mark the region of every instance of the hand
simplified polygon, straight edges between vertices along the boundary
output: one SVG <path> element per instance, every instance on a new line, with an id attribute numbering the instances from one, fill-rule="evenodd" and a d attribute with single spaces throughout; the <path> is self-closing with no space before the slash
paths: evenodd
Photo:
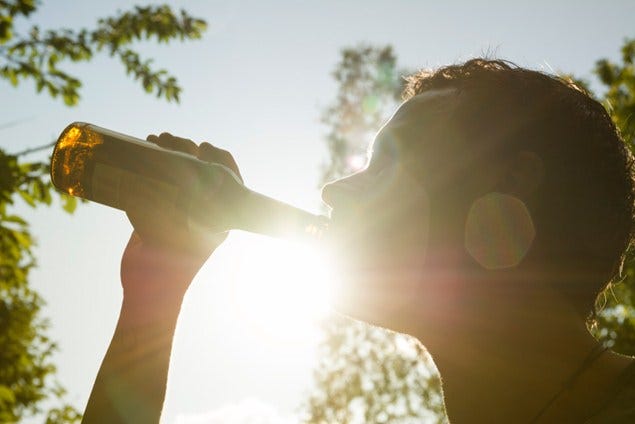
<path id="1" fill-rule="evenodd" d="M 154 293 L 170 293 L 177 298 L 182 297 L 195 275 L 212 253 L 227 238 L 227 233 L 209 234 L 192 232 L 184 225 L 179 225 L 170 221 L 159 212 L 150 214 L 146 211 L 128 211 L 127 213 L 134 229 L 123 256 L 121 267 L 121 278 L 125 296 L 145 298 Z M 198 146 L 191 140 L 173 136 L 167 132 L 160 135 L 149 135 L 146 140 L 163 148 L 190 154 L 204 161 L 222 164 L 231 169 L 240 177 L 240 173 L 235 161 L 230 153 L 205 142 Z"/>

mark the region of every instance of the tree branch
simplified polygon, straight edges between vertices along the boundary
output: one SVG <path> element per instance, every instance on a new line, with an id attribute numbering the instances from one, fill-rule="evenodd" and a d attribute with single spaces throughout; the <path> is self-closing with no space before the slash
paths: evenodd
<path id="1" fill-rule="evenodd" d="M 13 154 L 13 156 L 14 156 L 18 157 L 23 156 L 37 152 L 48 149 L 52 147 L 56 144 L 56 141 L 43 145 L 42 145 L 26 149 Z"/>

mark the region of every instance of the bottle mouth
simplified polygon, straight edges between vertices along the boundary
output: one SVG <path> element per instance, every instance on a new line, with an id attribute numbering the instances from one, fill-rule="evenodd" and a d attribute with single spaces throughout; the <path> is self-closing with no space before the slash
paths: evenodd
<path id="1" fill-rule="evenodd" d="M 78 123 L 73 123 L 68 126 L 65 129 L 61 134 L 55 146 L 61 148 L 67 147 L 72 144 L 78 141 L 82 134 L 82 129 Z"/>
<path id="2" fill-rule="evenodd" d="M 84 193 L 81 181 L 81 173 L 85 164 L 85 160 L 90 156 L 92 147 L 103 142 L 100 136 L 87 128 L 89 124 L 81 122 L 74 122 L 69 125 L 63 130 L 58 139 L 53 150 L 51 161 L 50 174 L 52 183 L 57 189 L 69 194 L 82 197 Z"/>
<path id="3" fill-rule="evenodd" d="M 62 132 L 58 138 L 53 150 L 51 161 L 50 173 L 52 183 L 57 188 L 64 191 L 68 191 L 63 185 L 64 178 L 71 174 L 71 169 L 69 161 L 65 159 L 65 150 L 78 142 L 82 135 L 81 127 L 76 123 L 70 123 Z"/>

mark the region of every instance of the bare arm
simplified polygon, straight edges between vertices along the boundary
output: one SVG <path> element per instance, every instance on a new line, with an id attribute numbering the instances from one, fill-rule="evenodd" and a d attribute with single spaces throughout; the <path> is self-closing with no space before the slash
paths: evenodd
<path id="1" fill-rule="evenodd" d="M 84 414 L 83 423 L 159 423 L 164 400 L 172 342 L 182 301 L 191 281 L 208 257 L 225 238 L 227 234 L 220 234 L 212 238 L 200 238 L 165 223 L 158 222 L 155 217 L 127 211 L 135 228 L 122 258 L 121 279 L 124 295 L 118 323 L 110 345 L 98 373 Z M 149 136 L 148 140 L 166 147 L 194 154 L 203 160 L 219 162 L 238 171 L 234 161 L 228 153 L 205 143 L 199 148 L 190 141 L 163 134 L 159 137 Z"/>
<path id="2" fill-rule="evenodd" d="M 178 308 L 167 309 L 162 317 L 155 317 L 144 325 L 139 325 L 134 316 L 139 314 L 141 308 L 137 305 L 127 305 L 124 301 L 118 325 L 97 377 L 82 422 L 89 423 L 158 423 L 166 390 L 167 376 L 172 341 L 178 313 Z"/>
<path id="3" fill-rule="evenodd" d="M 162 290 L 147 290 L 125 291 L 117 327 L 96 379 L 84 416 L 83 423 L 158 423 L 165 394 L 169 362 L 172 342 L 182 299 L 185 292 L 182 288 L 188 284 L 191 277 L 186 274 L 180 277 L 172 273 L 167 273 L 165 268 L 154 269 L 145 266 L 154 261 L 152 255 L 156 253 L 145 247 L 139 237 L 133 234 L 124 255 L 124 261 L 134 255 L 134 266 L 138 266 L 143 274 L 136 277 L 144 278 L 144 285 L 153 285 Z M 174 280 L 182 277 L 181 281 Z"/>

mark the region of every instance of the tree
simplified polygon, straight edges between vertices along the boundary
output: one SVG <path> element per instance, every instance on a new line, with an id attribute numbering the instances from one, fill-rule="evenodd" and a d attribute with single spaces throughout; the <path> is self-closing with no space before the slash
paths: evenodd
<path id="1" fill-rule="evenodd" d="M 0 149 L 0 422 L 16 422 L 27 416 L 42 412 L 42 401 L 56 398 L 62 405 L 48 411 L 47 423 L 75 422 L 82 416 L 70 405 L 63 403 L 64 389 L 55 378 L 55 366 L 51 361 L 51 356 L 56 349 L 56 343 L 47 337 L 48 321 L 41 316 L 42 298 L 29 285 L 29 271 L 37 265 L 33 252 L 34 239 L 27 222 L 11 210 L 18 197 L 32 207 L 51 204 L 54 193 L 49 177 L 49 166 L 47 162 L 30 162 L 23 159 L 32 149 L 11 154 Z M 206 27 L 205 21 L 191 16 L 184 11 L 176 14 L 167 5 L 140 7 L 99 20 L 95 28 L 78 30 L 65 28 L 43 31 L 34 25 L 27 34 L 17 34 L 14 23 L 19 19 L 27 19 L 36 12 L 40 4 L 37 0 L 0 0 L 0 77 L 15 86 L 27 80 L 34 81 L 37 93 L 44 92 L 54 98 L 61 98 L 68 107 L 77 104 L 80 98 L 81 80 L 60 68 L 63 63 L 89 61 L 99 53 L 106 53 L 120 60 L 127 74 L 140 82 L 145 91 L 170 101 L 178 101 L 181 89 L 175 78 L 162 69 L 153 69 L 151 60 L 143 59 L 132 45 L 137 41 L 150 39 L 164 44 L 174 40 L 199 39 Z M 71 214 L 76 206 L 75 198 L 58 193 L 64 209 Z"/>
<path id="2" fill-rule="evenodd" d="M 341 60 L 332 74 L 339 86 L 335 102 L 324 110 L 321 120 L 329 129 L 326 139 L 330 160 L 324 165 L 320 182 L 324 183 L 358 170 L 364 163 L 367 148 L 375 134 L 399 100 L 404 87 L 404 80 L 400 77 L 407 73 L 396 69 L 396 59 L 391 46 L 379 47 L 361 45 L 355 48 L 346 48 L 341 51 Z"/>
<path id="3" fill-rule="evenodd" d="M 593 329 L 596 336 L 615 351 L 630 355 L 635 355 L 635 249 L 632 245 L 627 254 L 623 269 L 623 276 L 620 280 L 613 282 L 598 300 L 597 326 Z M 621 49 L 622 63 L 614 63 L 606 59 L 598 60 L 593 71 L 598 79 L 603 92 L 595 95 L 597 99 L 603 103 L 630 150 L 635 154 L 635 39 L 626 39 Z"/>
<path id="4" fill-rule="evenodd" d="M 313 374 L 315 388 L 310 394 L 303 408 L 304 422 L 315 424 L 340 423 L 402 423 L 400 424 L 444 421 L 445 413 L 439 374 L 430 356 L 422 345 L 414 338 L 334 315 L 326 323 L 324 327 L 326 337 L 318 352 L 319 362 Z"/>
<path id="5" fill-rule="evenodd" d="M 306 422 L 317 423 L 380 423 L 439 422 L 445 416 L 439 376 L 430 356 L 416 339 L 334 315 L 324 326 L 325 340 L 320 347 L 320 361 L 314 372 L 314 389 L 303 406 Z M 367 147 L 382 124 L 397 105 L 406 81 L 401 77 L 409 72 L 397 70 L 395 54 L 390 46 L 378 47 L 362 45 L 354 47 L 341 50 L 341 60 L 332 74 L 339 86 L 335 102 L 324 110 L 321 121 L 329 128 L 326 140 L 331 159 L 322 169 L 322 183 L 358 170 L 364 165 Z"/>
<path id="6" fill-rule="evenodd" d="M 313 423 L 401 422 L 442 421 L 446 420 L 437 371 L 425 349 L 414 340 L 356 322 L 334 317 L 325 327 L 326 338 L 321 347 L 321 359 L 314 373 L 315 388 L 304 405 L 307 421 Z M 390 47 L 361 46 L 341 50 L 342 58 L 333 74 L 339 86 L 335 102 L 324 110 L 322 121 L 329 129 L 326 139 L 331 161 L 323 168 L 322 182 L 350 173 L 361 163 L 356 158 L 363 154 L 374 133 L 387 118 L 399 99 L 405 72 L 397 72 L 395 55 Z M 623 277 L 610 285 L 608 289 L 598 297 L 597 324 L 591 330 L 596 337 L 617 352 L 635 355 L 635 247 L 628 252 L 624 267 Z M 622 50 L 622 64 L 615 64 L 604 58 L 597 62 L 593 71 L 604 91 L 595 95 L 606 107 L 632 152 L 635 148 L 635 40 L 625 40 Z M 576 79 L 584 87 L 589 87 L 588 83 Z M 418 395 L 422 403 L 412 403 Z"/>

